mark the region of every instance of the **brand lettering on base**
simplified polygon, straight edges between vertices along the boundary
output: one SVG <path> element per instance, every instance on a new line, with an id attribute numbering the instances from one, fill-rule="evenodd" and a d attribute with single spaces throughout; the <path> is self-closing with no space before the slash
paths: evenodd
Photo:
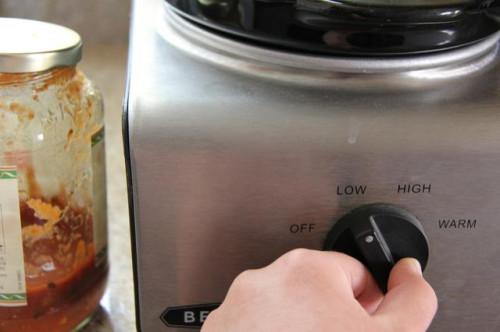
<path id="1" fill-rule="evenodd" d="M 185 311 L 184 312 L 184 316 L 183 323 L 185 324 L 189 324 L 198 323 L 196 322 L 204 323 L 204 322 L 210 313 L 211 312 L 206 310 L 198 311 L 193 311 L 187 310 Z"/>
<path id="2" fill-rule="evenodd" d="M 169 327 L 185 327 L 198 328 L 202 326 L 211 312 L 216 309 L 221 305 L 219 304 L 200 304 L 198 305 L 191 305 L 175 307 L 170 307 L 165 310 L 161 316 L 161 320 Z"/>

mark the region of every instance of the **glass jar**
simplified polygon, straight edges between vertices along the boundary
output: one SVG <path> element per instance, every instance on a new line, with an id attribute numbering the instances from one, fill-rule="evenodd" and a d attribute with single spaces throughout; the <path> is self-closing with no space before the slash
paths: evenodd
<path id="1" fill-rule="evenodd" d="M 108 270 L 103 107 L 101 96 L 90 81 L 75 67 L 81 57 L 81 40 L 78 34 L 61 26 L 35 21 L 1 18 L 0 23 L 0 135 L 0 331 L 70 331 L 87 320 L 97 307 L 104 291 Z"/>

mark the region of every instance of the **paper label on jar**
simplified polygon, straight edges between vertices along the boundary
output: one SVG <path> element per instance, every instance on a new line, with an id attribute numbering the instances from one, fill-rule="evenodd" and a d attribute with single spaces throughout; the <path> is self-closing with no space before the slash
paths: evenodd
<path id="1" fill-rule="evenodd" d="M 107 210 L 106 187 L 105 153 L 104 130 L 104 126 L 92 136 L 92 158 L 93 180 L 93 232 L 94 240 L 93 240 L 96 252 L 96 265 L 99 266 L 107 262 L 107 244 L 108 240 L 107 235 Z"/>
<path id="2" fill-rule="evenodd" d="M 26 285 L 25 277 L 23 247 L 22 236 L 22 228 L 20 214 L 18 184 L 17 172 L 15 167 L 0 167 L 0 306 L 23 306 L 27 305 Z"/>

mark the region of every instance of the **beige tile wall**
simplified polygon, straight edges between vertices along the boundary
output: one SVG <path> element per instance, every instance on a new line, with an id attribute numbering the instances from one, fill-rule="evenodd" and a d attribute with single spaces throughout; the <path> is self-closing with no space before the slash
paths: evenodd
<path id="1" fill-rule="evenodd" d="M 83 36 L 85 43 L 123 43 L 127 41 L 129 18 L 130 4 L 130 0 L 0 0 L 0 16 L 29 18 L 42 20 L 56 23 L 64 25 L 76 30 Z"/>

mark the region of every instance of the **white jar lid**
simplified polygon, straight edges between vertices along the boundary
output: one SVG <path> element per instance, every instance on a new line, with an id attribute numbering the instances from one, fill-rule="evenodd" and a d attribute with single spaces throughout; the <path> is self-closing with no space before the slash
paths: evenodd
<path id="1" fill-rule="evenodd" d="M 38 21 L 13 18 L 0 18 L 0 73 L 21 73 L 38 72 L 61 66 L 68 66 L 77 64 L 81 60 L 82 43 L 80 35 L 73 30 L 54 24 Z"/>

